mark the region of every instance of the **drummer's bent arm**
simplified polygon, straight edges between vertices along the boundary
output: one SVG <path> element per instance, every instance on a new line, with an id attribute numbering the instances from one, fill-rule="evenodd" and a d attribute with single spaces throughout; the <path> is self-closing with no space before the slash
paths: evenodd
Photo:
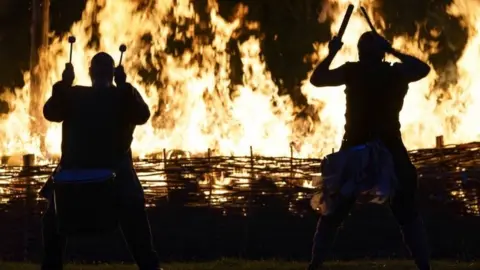
<path id="1" fill-rule="evenodd" d="M 131 105 L 130 116 L 133 124 L 138 125 L 142 125 L 146 123 L 150 117 L 151 115 L 150 111 L 148 106 L 142 97 L 138 90 L 131 86 L 133 91 L 133 98 L 131 101 Z"/>
<path id="2" fill-rule="evenodd" d="M 48 121 L 55 122 L 62 122 L 65 117 L 65 102 L 64 97 L 65 87 L 69 86 L 64 86 L 60 81 L 53 86 L 52 92 L 52 96 L 48 99 L 43 108 L 43 112 L 44 116 Z"/>

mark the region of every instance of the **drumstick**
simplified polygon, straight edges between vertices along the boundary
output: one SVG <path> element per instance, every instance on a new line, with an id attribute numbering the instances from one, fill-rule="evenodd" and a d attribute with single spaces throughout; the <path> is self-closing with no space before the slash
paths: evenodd
<path id="1" fill-rule="evenodd" d="M 361 10 L 364 17 L 369 25 L 370 28 L 372 32 L 379 36 L 378 32 L 377 32 L 372 23 L 365 8 L 364 7 L 360 7 Z M 389 50 L 391 49 L 391 45 L 388 45 Z M 389 44 L 388 42 L 387 44 Z"/>
<path id="2" fill-rule="evenodd" d="M 76 42 L 76 38 L 74 36 L 70 36 L 68 39 L 68 41 L 70 44 L 70 52 L 69 63 L 73 62 L 72 61 L 73 48 L 73 44 Z"/>
<path id="3" fill-rule="evenodd" d="M 364 7 L 360 7 L 361 10 L 364 17 L 369 25 L 370 29 L 375 33 L 377 33 L 377 32 L 374 27 L 371 21 L 365 8 Z"/>
<path id="4" fill-rule="evenodd" d="M 352 4 L 351 3 L 348 7 L 344 17 L 338 33 L 337 37 L 341 40 L 345 32 L 347 26 L 349 22 L 349 21 L 354 9 L 354 5 Z"/>
<path id="5" fill-rule="evenodd" d="M 122 44 L 119 48 L 119 49 L 121 53 L 119 64 L 120 67 L 122 62 L 123 57 L 123 53 L 125 52 L 127 48 L 126 45 Z"/>

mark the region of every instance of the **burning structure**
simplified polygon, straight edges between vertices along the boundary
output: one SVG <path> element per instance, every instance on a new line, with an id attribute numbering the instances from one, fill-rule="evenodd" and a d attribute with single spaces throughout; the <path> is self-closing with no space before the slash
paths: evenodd
<path id="1" fill-rule="evenodd" d="M 81 19 L 71 27 L 71 34 L 77 37 L 73 59 L 78 84 L 89 84 L 88 61 L 97 51 L 116 52 L 119 44 L 125 43 L 129 48 L 124 63 L 129 79 L 140 91 L 155 114 L 146 125 L 137 128 L 132 148 L 139 160 L 138 169 L 149 173 L 143 176 L 147 190 L 155 190 L 147 183 L 157 182 L 156 192 L 163 190 L 174 196 L 184 196 L 171 191 L 172 186 L 166 184 L 181 176 L 179 185 L 195 191 L 208 204 L 220 203 L 233 189 L 241 191 L 245 187 L 248 192 L 265 177 L 284 179 L 270 188 L 277 191 L 284 186 L 308 187 L 318 167 L 319 158 L 338 147 L 343 133 L 345 101 L 343 89 L 316 89 L 306 81 L 301 84 L 301 92 L 306 97 L 310 110 L 297 106 L 290 96 L 281 95 L 262 57 L 260 42 L 262 36 L 255 34 L 262 26 L 246 19 L 248 6 L 239 4 L 234 17 L 228 20 L 220 16 L 218 3 L 214 0 L 206 0 L 208 15 L 205 19 L 197 13 L 192 0 L 155 0 L 146 5 L 140 1 L 118 0 L 88 0 Z M 401 116 L 402 128 L 406 144 L 411 149 L 433 147 L 435 136 L 442 135 L 448 144 L 459 144 L 477 140 L 480 132 L 474 125 L 480 100 L 475 90 L 478 86 L 475 74 L 478 69 L 475 59 L 479 59 L 480 34 L 477 34 L 479 3 L 467 0 L 456 0 L 447 8 L 450 15 L 460 18 L 469 32 L 470 37 L 462 56 L 456 64 L 459 72 L 459 83 L 446 89 L 438 89 L 439 74 L 431 72 L 428 78 L 411 85 Z M 0 155 L 5 157 L 5 171 L 12 171 L 22 155 L 34 154 L 40 167 L 38 174 L 47 173 L 49 166 L 60 154 L 60 125 L 46 123 L 41 115 L 31 113 L 31 104 L 41 104 L 50 94 L 51 85 L 59 79 L 69 53 L 67 36 L 53 36 L 47 49 L 40 51 L 38 67 L 42 79 L 39 96 L 30 91 L 29 74 L 25 74 L 26 86 L 2 97 L 9 102 L 11 112 L 0 120 Z M 353 13 L 347 32 L 343 38 L 345 45 L 333 64 L 356 59 L 356 44 L 360 35 L 369 29 L 360 13 Z M 415 37 L 397 36 L 392 41 L 394 47 L 400 48 L 426 61 L 436 50 L 435 43 Z M 343 0 L 331 0 L 329 7 L 324 9 L 322 16 L 332 17 L 332 34 L 340 27 L 343 12 L 351 1 Z M 241 81 L 231 80 L 233 52 L 239 52 L 243 76 Z M 453 196 L 469 199 L 469 212 L 478 213 L 477 191 L 472 191 L 471 195 L 455 190 Z M 314 67 L 319 58 L 327 54 L 327 44 L 312 44 L 316 51 L 308 57 Z M 375 26 L 382 32 L 386 27 L 380 16 L 375 16 Z M 253 33 L 247 39 L 239 40 L 238 35 L 244 28 Z M 167 149 L 183 149 L 172 154 L 176 157 L 180 153 L 184 158 L 168 158 Z M 361 2 L 375 15 L 374 0 Z M 416 160 L 423 160 L 419 153 L 431 153 L 440 154 L 441 150 L 416 152 Z M 298 191 L 294 198 L 301 198 L 304 191 Z M 242 195 L 236 193 L 235 198 L 253 198 Z M 429 156 L 428 160 L 437 160 L 437 156 Z M 37 95 L 41 99 L 32 103 Z M 31 127 L 32 118 L 36 128 Z"/>
<path id="2" fill-rule="evenodd" d="M 267 156 L 290 156 L 290 142 L 295 144 L 294 157 L 319 157 L 338 147 L 343 131 L 344 95 L 341 89 L 315 89 L 306 80 L 300 89 L 313 109 L 306 119 L 297 117 L 302 109 L 297 107 L 289 96 L 279 96 L 279 86 L 275 84 L 262 57 L 260 38 L 254 30 L 262 28 L 259 24 L 244 19 L 249 7 L 240 4 L 233 20 L 226 20 L 219 15 L 217 1 L 208 1 L 209 16 L 205 19 L 195 12 L 193 0 L 156 0 L 146 6 L 134 1 L 89 0 L 86 5 L 82 18 L 71 27 L 71 34 L 77 37 L 73 58 L 77 80 L 75 84 L 89 84 L 88 61 L 98 51 L 117 53 L 119 44 L 125 43 L 129 47 L 124 64 L 130 80 L 141 91 L 155 114 L 147 124 L 136 130 L 133 151 L 140 157 L 167 149 L 181 149 L 196 153 L 206 153 L 208 148 L 221 155 L 249 155 L 250 145 L 259 154 Z M 476 32 L 477 19 L 474 12 L 480 8 L 476 2 L 457 0 L 448 9 L 449 14 L 461 18 L 471 37 L 457 65 L 460 81 L 449 89 L 436 89 L 437 73 L 432 72 L 428 78 L 411 85 L 401 117 L 406 144 L 412 149 L 433 147 L 435 136 L 443 135 L 447 144 L 462 143 L 477 140 L 480 133 L 472 124 L 476 113 L 478 99 L 475 93 L 477 79 L 474 75 L 477 69 L 474 59 L 478 59 L 479 36 Z M 10 103 L 10 113 L 1 119 L 1 156 L 11 156 L 33 153 L 42 160 L 51 160 L 60 153 L 60 126 L 46 123 L 41 115 L 29 115 L 30 97 L 29 75 L 25 73 L 25 89 L 17 89 L 14 94 L 5 93 L 2 98 Z M 38 66 L 44 71 L 39 105 L 49 96 L 52 84 L 59 79 L 69 54 L 67 36 L 53 36 L 47 50 L 42 52 Z M 356 59 L 356 43 L 361 33 L 368 30 L 368 26 L 359 12 L 354 12 L 344 39 L 345 45 L 333 64 Z M 394 46 L 425 60 L 436 51 L 434 43 L 414 37 L 396 36 L 393 41 Z M 343 13 L 350 1 L 332 1 L 327 15 L 333 18 L 332 33 L 338 31 Z M 244 76 L 241 82 L 233 82 L 230 77 L 233 47 L 239 52 Z M 326 44 L 313 44 L 315 52 L 310 58 L 313 67 L 319 58 L 327 53 Z M 236 39 L 242 29 L 252 29 L 250 38 L 240 41 Z M 36 134 L 29 126 L 33 117 L 37 126 L 43 126 L 44 133 Z M 376 28 L 382 30 L 385 26 L 380 16 L 375 16 Z M 373 1 L 363 1 L 370 13 L 375 14 Z"/>

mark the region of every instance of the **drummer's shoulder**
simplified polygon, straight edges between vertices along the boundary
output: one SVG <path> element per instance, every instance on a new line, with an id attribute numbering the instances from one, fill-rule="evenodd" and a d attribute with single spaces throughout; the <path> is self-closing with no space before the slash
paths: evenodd
<path id="1" fill-rule="evenodd" d="M 74 85 L 76 86 L 72 86 L 72 90 L 79 91 L 86 90 L 90 90 L 93 88 L 90 86 L 86 86 L 78 85 Z"/>
<path id="2" fill-rule="evenodd" d="M 60 88 L 67 90 L 67 89 L 69 90 L 78 91 L 91 89 L 92 88 L 88 86 L 76 85 L 72 86 L 68 85 L 61 81 L 58 82 L 53 85 L 53 89 Z"/>
<path id="3" fill-rule="evenodd" d="M 88 90 L 92 90 L 92 87 L 88 86 L 76 85 L 71 87 L 70 92 L 71 94 L 77 96 L 75 97 L 87 96 L 91 96 L 87 93 L 91 92 Z"/>

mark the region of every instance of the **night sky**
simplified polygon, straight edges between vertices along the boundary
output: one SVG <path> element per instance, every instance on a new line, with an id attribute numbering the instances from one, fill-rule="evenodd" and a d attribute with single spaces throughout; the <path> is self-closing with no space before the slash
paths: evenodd
<path id="1" fill-rule="evenodd" d="M 10 87 L 16 85 L 21 85 L 23 82 L 22 70 L 29 70 L 30 44 L 31 3 L 29 0 L 0 0 L 0 85 Z M 51 7 L 50 11 L 51 21 L 51 30 L 58 32 L 68 31 L 71 25 L 74 21 L 79 20 L 86 1 L 84 0 L 51 0 Z"/>

